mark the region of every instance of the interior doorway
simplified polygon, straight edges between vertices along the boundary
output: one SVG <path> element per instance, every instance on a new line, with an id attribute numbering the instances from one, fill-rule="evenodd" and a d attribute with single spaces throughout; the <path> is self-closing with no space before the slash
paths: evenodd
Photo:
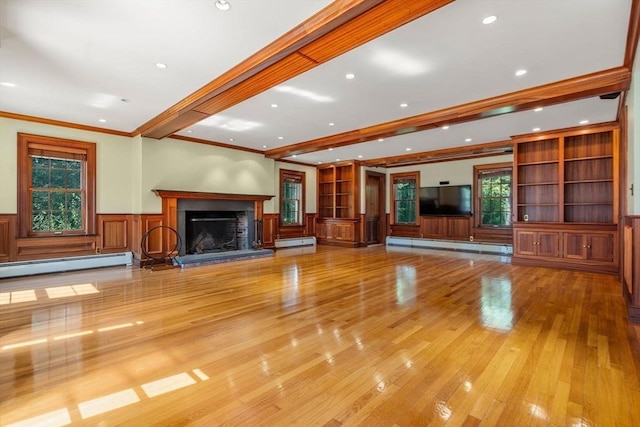
<path id="1" fill-rule="evenodd" d="M 383 243 L 386 236 L 386 206 L 385 202 L 386 186 L 386 174 L 366 170 L 365 197 L 365 222 L 366 244 L 370 245 Z"/>

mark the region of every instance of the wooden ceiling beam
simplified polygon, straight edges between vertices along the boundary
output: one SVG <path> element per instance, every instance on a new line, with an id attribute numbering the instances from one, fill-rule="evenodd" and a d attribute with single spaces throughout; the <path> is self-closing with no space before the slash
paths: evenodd
<path id="1" fill-rule="evenodd" d="M 376 140 L 440 127 L 516 112 L 627 90 L 630 86 L 631 72 L 627 67 L 617 67 L 611 69 L 589 74 L 490 98 L 372 126 L 273 149 L 265 152 L 266 157 L 276 159 Z"/>
<path id="2" fill-rule="evenodd" d="M 450 0 L 425 0 L 409 2 L 405 0 L 340 0 L 334 2 L 269 45 L 138 128 L 134 133 L 147 137 L 161 139 L 196 123 L 205 117 L 215 114 L 258 94 L 316 66 L 454 1 Z"/>
<path id="3" fill-rule="evenodd" d="M 362 165 L 373 167 L 395 167 L 449 161 L 492 156 L 511 153 L 513 149 L 513 141 L 502 141 L 451 148 L 442 149 L 425 152 L 408 154 L 360 161 Z"/>

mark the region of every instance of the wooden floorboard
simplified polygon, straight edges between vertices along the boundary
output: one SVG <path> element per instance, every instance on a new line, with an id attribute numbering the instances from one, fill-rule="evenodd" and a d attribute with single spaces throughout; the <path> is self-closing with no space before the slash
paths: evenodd
<path id="1" fill-rule="evenodd" d="M 359 249 L 322 247 L 279 250 L 273 257 L 213 265 L 155 271 L 121 267 L 0 280 L 0 425 L 203 426 L 640 426 L 640 325 L 629 324 L 619 282 L 614 276 L 512 265 L 508 257 L 380 246 Z"/>

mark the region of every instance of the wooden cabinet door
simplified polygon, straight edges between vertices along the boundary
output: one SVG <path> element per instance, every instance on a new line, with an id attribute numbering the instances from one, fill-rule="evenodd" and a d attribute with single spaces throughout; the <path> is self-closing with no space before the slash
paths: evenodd
<path id="1" fill-rule="evenodd" d="M 613 262 L 615 258 L 614 253 L 614 234 L 590 234 L 587 245 L 588 249 L 589 259 L 596 261 L 609 262 Z"/>
<path id="2" fill-rule="evenodd" d="M 421 227 L 423 231 L 423 237 L 436 238 L 444 238 L 446 235 L 446 217 L 430 216 L 428 217 L 420 217 Z"/>
<path id="3" fill-rule="evenodd" d="M 448 237 L 456 239 L 469 240 L 470 232 L 470 219 L 466 217 L 452 217 L 447 219 Z"/>
<path id="4" fill-rule="evenodd" d="M 351 241 L 355 241 L 354 224 L 349 223 L 345 224 L 338 223 L 333 225 L 334 231 L 334 235 L 333 237 L 337 240 Z"/>
<path id="5" fill-rule="evenodd" d="M 537 232 L 537 251 L 536 255 L 547 257 L 559 257 L 559 233 L 555 232 Z"/>
<path id="6" fill-rule="evenodd" d="M 324 239 L 331 238 L 330 228 L 330 224 L 319 222 L 318 224 L 317 222 L 316 233 L 316 237 L 320 239 Z"/>
<path id="7" fill-rule="evenodd" d="M 521 255 L 536 255 L 536 232 L 521 230 L 517 230 L 515 234 L 515 238 L 514 242 L 516 254 Z"/>
<path id="8" fill-rule="evenodd" d="M 564 250 L 564 258 L 575 259 L 587 259 L 587 253 L 588 255 L 587 246 L 587 235 L 583 233 L 564 233 L 564 240 L 563 244 Z"/>

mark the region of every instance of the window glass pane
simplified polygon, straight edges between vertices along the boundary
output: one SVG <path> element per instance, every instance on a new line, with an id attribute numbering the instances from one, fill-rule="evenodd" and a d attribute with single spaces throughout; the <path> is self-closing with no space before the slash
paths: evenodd
<path id="1" fill-rule="evenodd" d="M 45 188 L 49 186 L 49 177 L 47 168 L 37 168 L 33 167 L 32 186 L 35 188 Z"/>
<path id="2" fill-rule="evenodd" d="M 33 231 L 50 231 L 50 222 L 49 213 L 46 211 L 40 211 L 38 212 L 34 212 L 32 218 L 32 227 Z"/>
<path id="3" fill-rule="evenodd" d="M 50 171 L 50 183 L 52 188 L 65 188 L 66 178 L 66 174 L 64 169 L 60 170 L 61 169 L 53 169 L 53 167 Z"/>
<path id="4" fill-rule="evenodd" d="M 479 175 L 478 180 L 480 191 L 480 225 L 501 226 L 508 226 L 511 222 L 511 170 L 496 170 L 494 171 L 485 171 Z"/>
<path id="5" fill-rule="evenodd" d="M 31 201 L 32 217 L 32 231 L 48 231 L 83 230 L 82 213 L 82 162 L 77 160 L 70 160 L 32 156 L 32 169 L 31 184 L 33 189 Z M 45 191 L 38 191 L 38 189 L 52 189 Z"/>
<path id="6" fill-rule="evenodd" d="M 45 211 L 49 209 L 49 192 L 35 191 L 32 194 L 32 211 Z"/>
<path id="7" fill-rule="evenodd" d="M 67 188 L 74 189 L 80 189 L 81 187 L 81 171 L 79 170 L 71 170 L 67 171 Z"/>

